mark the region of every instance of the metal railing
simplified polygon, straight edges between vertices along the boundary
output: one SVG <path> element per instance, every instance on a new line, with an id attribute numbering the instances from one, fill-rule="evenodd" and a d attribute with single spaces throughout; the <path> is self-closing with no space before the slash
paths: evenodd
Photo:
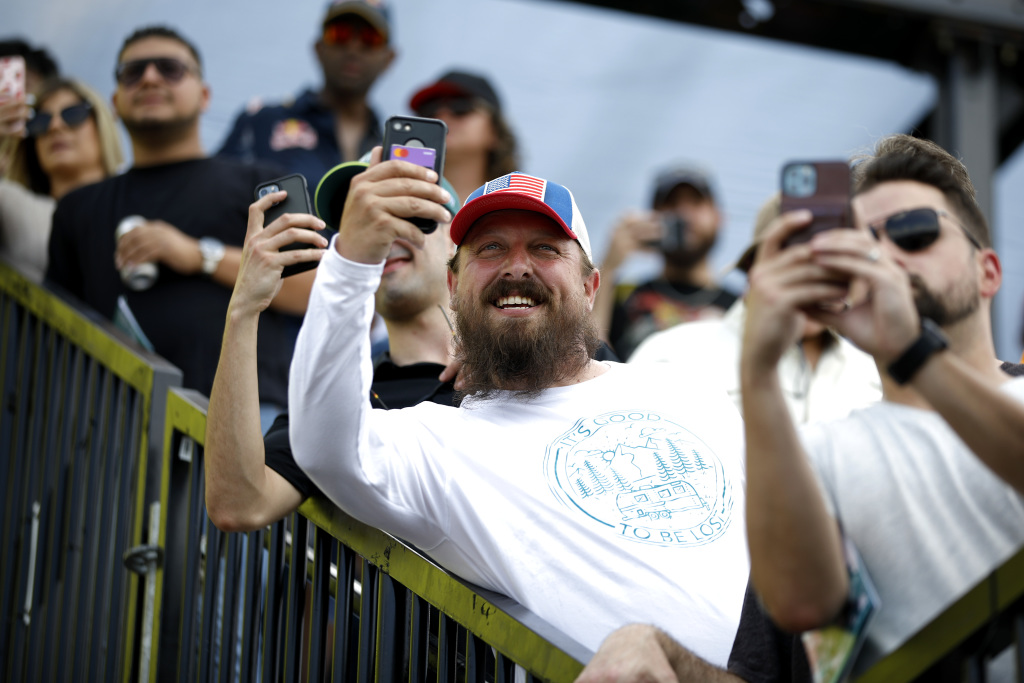
<path id="1" fill-rule="evenodd" d="M 206 399 L 194 392 L 173 390 L 168 397 L 164 465 L 165 489 L 161 497 L 162 522 L 157 544 L 166 548 L 162 568 L 155 573 L 154 595 L 181 595 L 177 622 L 162 617 L 151 624 L 153 642 L 160 641 L 159 658 L 150 659 L 151 679 L 206 680 L 421 681 L 512 681 L 516 664 L 524 669 L 526 680 L 572 682 L 592 654 L 509 599 L 466 584 L 397 539 L 361 523 L 322 499 L 307 500 L 297 513 L 261 532 L 229 535 L 213 527 L 204 509 L 203 449 Z M 154 613 L 169 611 L 166 603 Z"/>
<path id="2" fill-rule="evenodd" d="M 121 569 L 121 555 L 138 542 L 143 518 L 137 507 L 145 496 L 148 462 L 161 459 L 163 402 L 168 387 L 180 383 L 181 372 L 159 357 L 132 349 L 121 341 L 111 325 L 91 319 L 7 264 L 0 263 L 0 329 L 3 341 L 0 374 L 3 407 L 0 416 L 0 471 L 3 475 L 0 530 L 0 679 L 9 681 L 86 680 L 129 680 L 129 670 L 120 668 L 125 654 L 135 649 L 135 612 L 137 580 Z"/>
<path id="3" fill-rule="evenodd" d="M 921 629 L 898 649 L 874 664 L 857 679 L 858 683 L 887 683 L 909 681 L 937 681 L 958 680 L 982 683 L 986 680 L 986 663 L 995 656 L 1014 646 L 1014 666 L 1018 683 L 1024 682 L 1024 549 L 1022 549 Z"/>
<path id="4" fill-rule="evenodd" d="M 308 500 L 297 513 L 263 531 L 228 535 L 212 526 L 205 512 L 202 460 L 206 398 L 192 391 L 176 390 L 181 373 L 162 359 L 139 349 L 106 322 L 70 304 L 0 260 L 0 474 L 0 680 L 11 681 L 256 681 L 301 680 L 362 681 L 508 681 L 521 665 L 528 680 L 571 681 L 591 654 L 510 600 L 461 582 L 397 539 L 363 525 L 322 500 Z M 1024 680 L 1024 554 L 1022 550 L 888 657 L 874 664 L 860 679 L 864 683 L 944 680 L 984 681 L 985 660 L 1016 642 L 1018 681 Z"/>

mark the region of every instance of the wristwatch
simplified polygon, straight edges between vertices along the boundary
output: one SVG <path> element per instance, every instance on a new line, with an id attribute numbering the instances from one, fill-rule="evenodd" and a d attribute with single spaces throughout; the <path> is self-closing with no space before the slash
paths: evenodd
<path id="1" fill-rule="evenodd" d="M 222 242 L 212 237 L 203 237 L 198 240 L 198 244 L 202 259 L 201 271 L 208 276 L 212 275 L 223 258 L 225 253 L 225 248 Z"/>
<path id="2" fill-rule="evenodd" d="M 888 373 L 898 384 L 903 385 L 910 381 L 925 362 L 935 353 L 947 349 L 949 344 L 948 339 L 939 326 L 933 321 L 927 318 L 921 318 L 921 334 L 915 342 L 894 361 L 888 367 Z"/>

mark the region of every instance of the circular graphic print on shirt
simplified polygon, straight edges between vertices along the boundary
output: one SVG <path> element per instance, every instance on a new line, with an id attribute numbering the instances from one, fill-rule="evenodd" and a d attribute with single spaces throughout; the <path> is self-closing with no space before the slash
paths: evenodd
<path id="1" fill-rule="evenodd" d="M 652 411 L 617 411 L 582 419 L 548 446 L 545 458 L 545 473 L 552 491 L 564 504 L 614 531 L 616 535 L 641 543 L 678 547 L 706 545 L 721 537 L 730 524 L 733 507 L 733 488 L 721 460 L 711 449 L 690 431 Z"/>

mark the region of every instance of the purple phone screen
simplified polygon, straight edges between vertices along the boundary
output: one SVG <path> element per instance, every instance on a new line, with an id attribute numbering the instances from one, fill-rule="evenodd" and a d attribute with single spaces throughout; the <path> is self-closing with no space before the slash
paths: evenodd
<path id="1" fill-rule="evenodd" d="M 393 144 L 390 151 L 390 158 L 404 160 L 429 169 L 434 169 L 436 158 L 436 150 L 431 148 L 411 147 Z"/>

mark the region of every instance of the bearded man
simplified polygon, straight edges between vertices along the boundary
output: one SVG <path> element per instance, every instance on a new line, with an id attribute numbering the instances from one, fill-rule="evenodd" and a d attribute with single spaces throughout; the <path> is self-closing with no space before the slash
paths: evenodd
<path id="1" fill-rule="evenodd" d="M 769 229 L 750 274 L 747 316 L 740 371 L 747 441 L 748 485 L 748 527 L 753 583 L 769 615 L 786 631 L 802 631 L 827 624 L 846 606 L 851 582 L 842 547 L 843 534 L 856 545 L 881 598 L 882 609 L 866 629 L 867 639 L 854 675 L 901 644 L 1024 545 L 1024 379 L 1009 377 L 1019 370 L 996 359 L 991 327 L 991 305 L 1001 283 L 1001 266 L 964 165 L 936 144 L 901 134 L 879 140 L 875 154 L 858 166 L 853 212 L 855 229 L 825 231 L 806 244 L 781 249 L 783 241 L 810 221 L 809 211 L 785 214 Z M 881 375 L 884 400 L 840 420 L 815 425 L 797 433 L 786 411 L 776 368 L 781 354 L 809 317 L 831 327 L 873 356 Z M 821 305 L 854 290 L 853 281 L 867 289 L 866 297 L 851 297 L 844 311 Z"/>
<path id="2" fill-rule="evenodd" d="M 736 295 L 716 284 L 709 257 L 722 225 L 722 215 L 717 203 L 710 174 L 696 166 L 679 166 L 663 170 L 656 177 L 650 211 L 629 211 L 612 228 L 612 238 L 601 267 L 611 281 L 630 255 L 643 251 L 659 253 L 663 259 L 663 267 L 658 277 L 640 284 L 620 283 L 601 292 L 595 305 L 595 317 L 602 331 L 607 331 L 607 339 L 619 357 L 626 361 L 649 335 L 689 322 L 721 318 L 737 299 Z"/>
<path id="3" fill-rule="evenodd" d="M 448 199 L 431 170 L 396 160 L 375 164 L 354 179 L 338 235 L 321 261 L 290 373 L 291 439 L 296 461 L 331 500 L 358 519 L 409 541 L 462 578 L 510 597 L 592 651 L 611 630 L 635 620 L 657 624 L 711 663 L 724 664 L 733 641 L 749 567 L 744 544 L 740 420 L 725 394 L 708 394 L 663 366 L 644 368 L 592 360 L 598 337 L 590 314 L 601 277 L 593 265 L 588 232 L 570 191 L 557 183 L 515 172 L 492 181 L 473 193 L 451 223 L 451 237 L 458 249 L 449 263 L 448 283 L 456 325 L 455 354 L 462 360 L 466 397 L 458 407 L 424 404 L 398 411 L 373 410 L 369 400 L 370 348 L 367 334 L 375 290 L 394 239 L 420 245 L 425 237 L 404 217 L 421 216 L 444 222 L 452 219 L 441 205 Z"/>

